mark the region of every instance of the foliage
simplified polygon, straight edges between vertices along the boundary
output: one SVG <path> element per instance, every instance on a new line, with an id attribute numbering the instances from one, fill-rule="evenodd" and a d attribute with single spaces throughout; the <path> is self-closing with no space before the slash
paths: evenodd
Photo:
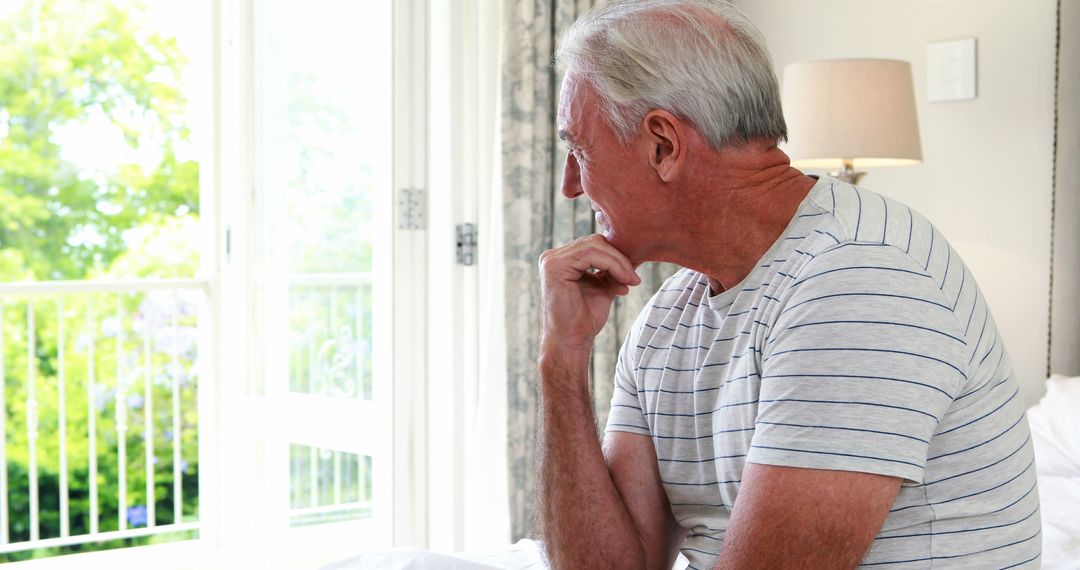
<path id="1" fill-rule="evenodd" d="M 359 155 L 370 145 L 373 134 L 353 120 L 345 110 L 350 107 L 349 94 L 336 85 L 326 85 L 311 73 L 293 69 L 289 74 L 287 156 L 288 185 L 287 190 L 290 270 L 296 272 L 343 272 L 372 270 L 373 206 L 371 202 L 374 181 L 370 161 Z"/>
<path id="2" fill-rule="evenodd" d="M 1 278 L 73 279 L 85 277 L 93 268 L 103 269 L 125 249 L 124 232 L 146 222 L 149 216 L 197 213 L 197 163 L 178 159 L 177 147 L 190 136 L 183 115 L 186 101 L 179 87 L 184 60 L 174 39 L 148 32 L 139 4 L 80 0 L 29 0 L 0 23 L 0 249 L 22 256 L 18 264 L 0 264 L 7 272 Z M 131 150 L 129 160 L 112 169 L 76 164 L 65 155 L 64 136 L 93 125 L 109 125 Z M 149 167 L 146 149 L 153 149 L 158 156 Z"/>

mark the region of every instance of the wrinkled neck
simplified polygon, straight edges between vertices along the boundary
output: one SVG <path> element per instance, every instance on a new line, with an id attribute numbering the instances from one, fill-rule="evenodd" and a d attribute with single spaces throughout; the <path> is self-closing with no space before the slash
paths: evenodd
<path id="1" fill-rule="evenodd" d="M 681 213 L 672 225 L 672 230 L 651 258 L 672 263 L 698 271 L 707 276 L 715 294 L 727 289 L 742 281 L 788 226 L 799 206 L 816 181 L 791 167 L 787 156 L 774 146 L 768 148 L 724 150 L 716 153 L 712 160 L 698 161 L 699 165 L 678 192 Z"/>

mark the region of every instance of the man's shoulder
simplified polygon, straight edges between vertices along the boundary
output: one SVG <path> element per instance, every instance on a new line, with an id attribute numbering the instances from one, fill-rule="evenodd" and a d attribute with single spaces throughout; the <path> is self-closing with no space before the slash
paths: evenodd
<path id="1" fill-rule="evenodd" d="M 897 200 L 867 189 L 833 179 L 827 179 L 825 183 L 818 186 L 810 199 L 817 211 L 824 215 L 810 219 L 814 226 L 809 232 L 826 238 L 819 240 L 818 250 L 854 243 L 890 246 L 924 265 L 928 256 L 936 252 L 931 250 L 948 245 L 940 233 L 929 220 L 913 208 Z"/>

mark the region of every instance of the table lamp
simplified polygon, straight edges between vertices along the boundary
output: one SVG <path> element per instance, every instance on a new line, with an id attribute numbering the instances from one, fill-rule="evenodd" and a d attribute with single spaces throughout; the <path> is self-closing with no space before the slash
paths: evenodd
<path id="1" fill-rule="evenodd" d="M 920 164 L 922 159 L 911 69 L 909 62 L 877 59 L 845 59 L 790 64 L 784 68 L 783 101 L 789 136 L 785 149 L 791 158 L 793 166 L 800 168 L 835 169 L 829 175 L 856 185 L 865 174 L 855 169 Z"/>

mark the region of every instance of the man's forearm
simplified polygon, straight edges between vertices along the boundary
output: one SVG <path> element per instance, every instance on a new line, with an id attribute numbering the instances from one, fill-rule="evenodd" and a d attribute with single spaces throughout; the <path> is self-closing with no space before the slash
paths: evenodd
<path id="1" fill-rule="evenodd" d="M 549 560 L 553 568 L 643 568 L 645 559 L 639 535 L 607 468 L 596 433 L 587 382 L 588 356 L 569 357 L 547 354 L 540 358 L 540 370 L 539 483 L 541 525 Z"/>

